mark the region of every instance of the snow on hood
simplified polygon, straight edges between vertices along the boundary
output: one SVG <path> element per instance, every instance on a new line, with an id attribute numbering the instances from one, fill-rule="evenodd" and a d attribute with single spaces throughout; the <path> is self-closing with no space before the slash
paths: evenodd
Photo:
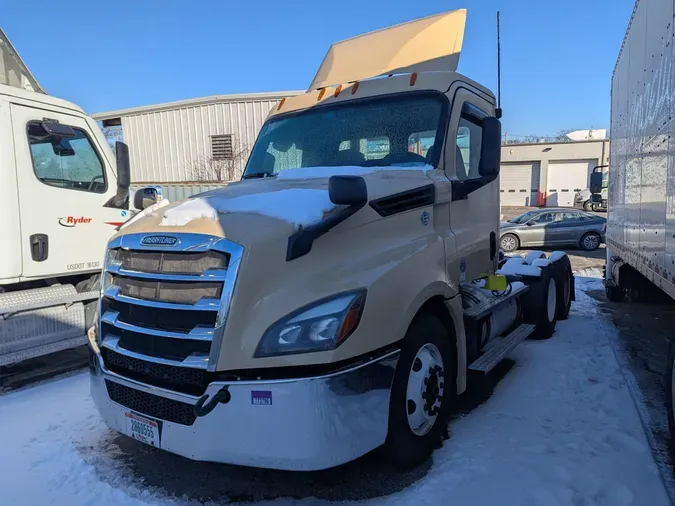
<path id="1" fill-rule="evenodd" d="M 208 219 L 218 221 L 218 214 L 239 213 L 253 213 L 283 220 L 295 226 L 307 226 L 321 221 L 325 213 L 337 207 L 329 200 L 328 191 L 323 189 L 289 188 L 269 192 L 249 194 L 225 199 L 219 199 L 207 197 L 199 197 L 188 200 L 175 207 L 165 211 L 160 226 L 182 226 L 196 219 Z"/>
<path id="2" fill-rule="evenodd" d="M 146 216 L 156 214 L 158 210 L 169 205 L 170 201 L 168 199 L 164 199 L 148 207 L 128 220 L 122 225 L 120 226 L 119 230 L 121 230 L 133 223 Z"/>
<path id="3" fill-rule="evenodd" d="M 164 211 L 160 226 L 183 226 L 194 220 L 203 219 L 218 221 L 218 214 L 239 213 L 251 213 L 279 219 L 289 223 L 295 227 L 312 225 L 322 220 L 325 213 L 337 207 L 330 200 L 327 188 L 322 183 L 320 188 L 304 188 L 290 187 L 233 196 L 226 195 L 220 192 L 193 198 Z M 344 166 L 310 167 L 284 170 L 271 180 L 277 182 L 327 179 L 334 175 L 356 175 L 361 176 L 373 173 L 391 171 L 407 171 L 426 172 L 434 169 L 432 165 L 417 163 L 405 163 L 391 166 L 376 166 L 372 167 Z M 256 181 L 257 186 L 262 182 Z"/>
<path id="4" fill-rule="evenodd" d="M 335 175 L 351 175 L 360 176 L 383 171 L 418 170 L 424 172 L 435 169 L 432 165 L 415 162 L 403 163 L 386 166 L 360 167 L 362 166 L 334 166 L 312 167 L 288 169 L 280 171 L 277 175 L 276 180 L 300 180 L 309 179 L 328 178 Z"/>

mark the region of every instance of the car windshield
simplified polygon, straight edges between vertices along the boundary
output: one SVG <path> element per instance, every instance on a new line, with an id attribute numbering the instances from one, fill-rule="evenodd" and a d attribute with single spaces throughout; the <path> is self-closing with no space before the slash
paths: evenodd
<path id="1" fill-rule="evenodd" d="M 426 164 L 437 165 L 441 143 L 439 129 L 443 107 L 443 98 L 433 95 L 417 95 L 383 98 L 334 106 L 319 107 L 268 121 L 261 129 L 244 173 L 244 178 L 250 178 L 274 175 L 284 170 L 304 167 L 367 166 L 422 166 Z"/>
<path id="2" fill-rule="evenodd" d="M 509 220 L 507 220 L 511 223 L 517 224 L 521 224 L 526 222 L 540 212 L 542 212 L 538 210 L 534 211 L 529 211 L 524 213 Z"/>

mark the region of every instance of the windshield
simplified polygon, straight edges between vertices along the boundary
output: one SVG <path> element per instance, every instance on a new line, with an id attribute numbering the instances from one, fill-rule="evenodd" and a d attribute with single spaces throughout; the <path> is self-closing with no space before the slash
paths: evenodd
<path id="1" fill-rule="evenodd" d="M 283 170 L 306 167 L 367 166 L 422 166 L 426 164 L 437 165 L 438 151 L 442 143 L 438 133 L 443 107 L 443 98 L 436 96 L 417 95 L 385 98 L 356 103 L 347 103 L 332 107 L 320 107 L 289 116 L 277 118 L 267 122 L 261 130 L 244 173 L 244 178 L 276 174 Z"/>
<path id="2" fill-rule="evenodd" d="M 535 215 L 541 211 L 535 210 L 537 211 L 529 211 L 522 214 L 510 220 L 507 220 L 511 223 L 520 224 L 527 222 L 530 219 Z"/>

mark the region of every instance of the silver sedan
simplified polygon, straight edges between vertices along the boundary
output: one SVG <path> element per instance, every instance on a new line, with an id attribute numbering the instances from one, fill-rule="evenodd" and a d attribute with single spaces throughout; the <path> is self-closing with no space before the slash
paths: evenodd
<path id="1" fill-rule="evenodd" d="M 582 211 L 568 208 L 544 208 L 526 212 L 506 222 L 500 223 L 500 244 L 502 251 L 511 252 L 521 247 L 573 245 L 589 251 L 597 249 L 605 239 L 606 223 L 606 218 Z"/>

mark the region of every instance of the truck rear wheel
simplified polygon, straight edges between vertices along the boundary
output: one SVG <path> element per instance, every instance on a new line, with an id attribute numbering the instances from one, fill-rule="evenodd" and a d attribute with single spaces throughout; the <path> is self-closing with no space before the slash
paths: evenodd
<path id="1" fill-rule="evenodd" d="M 436 448 L 442 444 L 444 431 L 451 402 L 456 396 L 456 360 L 455 343 L 451 341 L 444 325 L 436 316 L 423 314 L 415 318 L 403 341 L 392 387 L 389 412 L 389 429 L 384 451 L 395 465 L 402 468 L 412 468 L 424 462 Z"/>
<path id="2" fill-rule="evenodd" d="M 541 282 L 543 283 L 540 294 L 541 298 L 539 303 L 539 307 L 534 310 L 533 322 L 536 326 L 530 338 L 539 340 L 548 339 L 553 335 L 556 326 L 557 296 L 558 291 L 556 287 L 556 280 L 552 275 Z"/>
<path id="3" fill-rule="evenodd" d="M 568 316 L 570 311 L 574 287 L 572 276 L 571 265 L 568 257 L 565 256 L 559 259 L 555 266 L 556 294 L 556 313 L 555 318 L 558 320 L 565 320 Z"/>

